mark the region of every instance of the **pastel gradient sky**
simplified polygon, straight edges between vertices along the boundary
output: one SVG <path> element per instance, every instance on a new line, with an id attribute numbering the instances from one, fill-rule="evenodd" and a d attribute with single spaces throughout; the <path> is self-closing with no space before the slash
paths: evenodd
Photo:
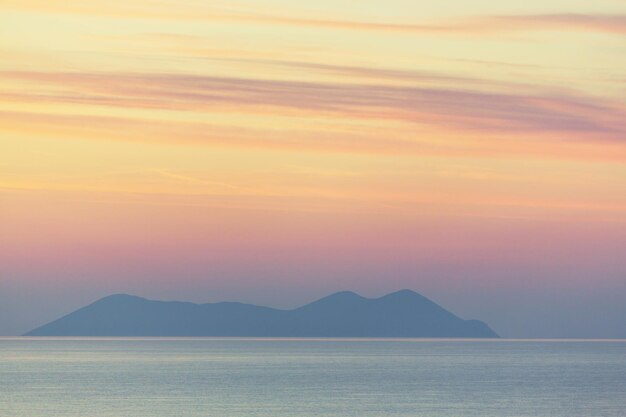
<path id="1" fill-rule="evenodd" d="M 0 334 L 19 334 L 107 294 L 125 292 L 153 298 L 202 302 L 232 300 L 283 307 L 295 306 L 335 291 L 349 289 L 370 297 L 406 287 L 420 292 L 465 318 L 481 318 L 506 337 L 626 337 L 626 3 L 622 0 L 439 1 L 387 0 L 294 2 L 283 0 L 232 1 L 166 0 L 3 0 L 0 10 Z"/>

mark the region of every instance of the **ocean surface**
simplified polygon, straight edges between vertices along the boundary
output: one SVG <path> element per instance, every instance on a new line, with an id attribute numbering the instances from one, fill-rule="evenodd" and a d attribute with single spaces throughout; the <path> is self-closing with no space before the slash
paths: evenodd
<path id="1" fill-rule="evenodd" d="M 0 338 L 0 417 L 75 417 L 281 416 L 429 416 L 458 416 L 626 417 L 626 341 L 411 340 L 310 339 L 96 339 Z"/>

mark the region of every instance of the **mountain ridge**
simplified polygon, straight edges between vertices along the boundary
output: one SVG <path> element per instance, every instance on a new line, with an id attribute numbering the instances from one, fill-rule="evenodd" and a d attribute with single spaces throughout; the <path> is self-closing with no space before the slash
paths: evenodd
<path id="1" fill-rule="evenodd" d="M 377 298 L 367 298 L 351 291 L 340 291 L 293 309 L 280 309 L 230 301 L 211 303 L 198 303 L 179 301 L 158 301 L 127 294 L 113 294 L 99 299 L 60 318 L 29 331 L 25 336 L 192 336 L 293 337 L 462 337 L 467 338 L 500 337 L 485 323 L 478 320 L 464 320 L 417 292 L 406 289 L 390 293 Z"/>

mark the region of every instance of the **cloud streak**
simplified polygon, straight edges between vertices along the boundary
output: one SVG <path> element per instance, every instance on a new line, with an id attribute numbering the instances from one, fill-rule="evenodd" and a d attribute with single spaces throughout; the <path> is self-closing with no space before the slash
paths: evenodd
<path id="1" fill-rule="evenodd" d="M 537 30 L 560 31 L 584 31 L 617 34 L 622 35 L 626 34 L 626 15 L 581 14 L 577 13 L 556 13 L 554 14 L 477 16 L 432 23 L 405 23 L 314 19 L 291 17 L 265 16 L 230 16 L 234 20 L 249 20 L 256 23 L 283 24 L 297 26 L 366 31 L 396 32 L 405 33 L 453 35 L 488 35 L 501 33 L 533 31 Z"/>
<path id="2" fill-rule="evenodd" d="M 569 13 L 556 13 L 550 14 L 495 16 L 484 18 L 485 24 L 495 30 L 510 31 L 541 30 L 562 30 L 583 31 L 602 32 L 622 35 L 626 35 L 626 15 L 591 14 Z"/>
<path id="3" fill-rule="evenodd" d="M 1 96 L 6 100 L 33 102 L 115 106 L 122 108 L 153 108 L 173 110 L 256 112 L 271 113 L 271 108 L 343 118 L 393 120 L 454 130 L 497 134 L 508 133 L 547 133 L 585 135 L 611 140 L 622 141 L 626 132 L 626 111 L 616 103 L 587 97 L 555 92 L 487 92 L 461 88 L 394 86 L 375 84 L 346 84 L 273 80 L 176 74 L 92 73 L 5 71 L 0 74 L 2 79 L 33 83 L 34 87 L 27 92 L 5 93 Z"/>
<path id="4" fill-rule="evenodd" d="M 216 22 L 222 21 L 269 25 L 283 25 L 308 28 L 398 33 L 466 36 L 471 35 L 485 36 L 510 32 L 520 32 L 540 30 L 557 31 L 579 31 L 604 33 L 622 35 L 626 34 L 626 15 L 622 14 L 577 13 L 567 12 L 543 14 L 498 15 L 469 16 L 452 19 L 432 19 L 417 22 L 403 21 L 376 21 L 309 17 L 297 10 L 291 10 L 284 14 L 276 14 L 269 10 L 242 8 L 234 8 L 230 5 L 206 5 L 199 3 L 191 3 L 181 7 L 177 2 L 136 2 L 132 4 L 121 1 L 109 2 L 105 8 L 99 2 L 70 0 L 62 1 L 18 0 L 8 0 L 2 3 L 4 8 L 52 13 L 62 13 L 129 18 L 141 18 L 175 20 L 196 20 Z"/>

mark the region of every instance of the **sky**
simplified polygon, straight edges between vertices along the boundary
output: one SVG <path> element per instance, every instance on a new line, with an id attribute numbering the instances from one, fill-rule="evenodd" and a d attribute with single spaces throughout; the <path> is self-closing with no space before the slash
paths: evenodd
<path id="1" fill-rule="evenodd" d="M 285 308 L 295 307 L 335 291 L 352 290 L 370 298 L 403 288 L 416 290 L 464 318 L 482 319 L 504 337 L 626 337 L 626 3 L 622 0 L 439 1 L 385 0 L 296 2 L 281 0 L 232 1 L 164 0 L 3 0 L 0 6 L 0 335 L 20 334 L 111 293 L 130 293 L 155 299 L 206 302 L 234 300 Z"/>

